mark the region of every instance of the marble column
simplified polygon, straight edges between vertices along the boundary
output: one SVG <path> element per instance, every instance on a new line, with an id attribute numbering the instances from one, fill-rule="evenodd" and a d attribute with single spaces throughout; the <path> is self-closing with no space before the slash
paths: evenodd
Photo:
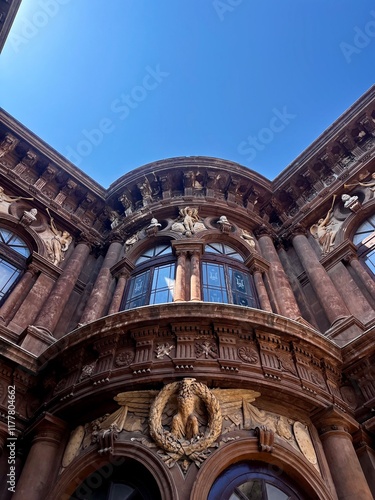
<path id="1" fill-rule="evenodd" d="M 56 282 L 47 299 L 43 305 L 37 317 L 34 322 L 34 326 L 45 330 L 52 334 L 70 297 L 83 266 L 90 252 L 90 243 L 83 241 L 77 244 L 69 258 L 60 276 Z"/>
<path id="2" fill-rule="evenodd" d="M 301 232 L 297 232 L 292 235 L 292 243 L 295 250 L 309 279 L 310 283 L 316 294 L 331 324 L 350 315 L 349 311 L 334 285 L 331 279 L 324 268 L 321 264 L 316 254 L 310 244 L 302 229 Z"/>
<path id="3" fill-rule="evenodd" d="M 364 268 L 362 264 L 359 261 L 356 255 L 351 254 L 348 258 L 348 262 L 349 262 L 351 267 L 356 273 L 359 278 L 365 287 L 372 297 L 375 297 L 375 283 L 369 274 Z"/>
<path id="4" fill-rule="evenodd" d="M 201 284 L 200 261 L 200 253 L 197 249 L 191 252 L 191 258 L 190 256 L 191 264 L 190 289 L 190 301 L 202 301 L 201 290 Z"/>
<path id="5" fill-rule="evenodd" d="M 352 437 L 350 432 L 354 432 L 358 427 L 358 423 L 334 408 L 330 408 L 322 411 L 314 420 L 319 431 L 322 444 L 339 500 L 374 500 L 365 477 L 352 442 Z"/>
<path id="6" fill-rule="evenodd" d="M 258 297 L 260 304 L 261 309 L 262 309 L 269 312 L 273 312 L 272 309 L 271 305 L 263 280 L 262 274 L 260 270 L 255 268 L 253 272 L 254 281 L 258 296 Z"/>
<path id="7" fill-rule="evenodd" d="M 48 492 L 57 476 L 58 468 L 59 464 L 57 462 L 61 449 L 63 437 L 66 431 L 66 427 L 64 422 L 58 418 L 46 413 L 41 420 L 37 422 L 31 431 L 34 435 L 33 441 L 20 477 L 17 483 L 15 492 L 11 500 L 41 500 L 47 497 Z"/>
<path id="8" fill-rule="evenodd" d="M 300 318 L 301 314 L 291 287 L 280 260 L 271 237 L 267 232 L 263 232 L 258 238 L 259 245 L 263 257 L 269 262 L 270 266 L 268 275 L 274 294 L 276 300 L 277 312 L 282 315 L 289 318 L 294 319 Z"/>
<path id="9" fill-rule="evenodd" d="M 261 309 L 269 312 L 273 312 L 271 304 L 263 278 L 263 274 L 269 271 L 269 264 L 257 255 L 253 255 L 244 263 L 249 269 L 253 276 L 254 282 L 258 297 Z"/>
<path id="10" fill-rule="evenodd" d="M 176 277 L 175 281 L 174 294 L 174 302 L 186 301 L 186 267 L 187 251 L 183 250 L 176 251 L 177 259 Z"/>
<path id="11" fill-rule="evenodd" d="M 118 277 L 116 288 L 109 309 L 108 314 L 114 314 L 120 311 L 121 303 L 123 298 L 124 292 L 128 278 L 129 278 L 129 272 L 125 271 L 126 272 L 121 272 Z"/>
<path id="12" fill-rule="evenodd" d="M 7 325 L 12 319 L 25 298 L 26 298 L 27 294 L 31 287 L 38 272 L 38 269 L 32 264 L 30 264 L 18 283 L 14 289 L 6 300 L 2 306 L 0 310 L 0 319 Z"/>
<path id="13" fill-rule="evenodd" d="M 116 240 L 112 241 L 108 249 L 101 268 L 80 320 L 80 324 L 86 324 L 99 318 L 103 315 L 108 299 L 108 295 L 113 278 L 111 271 L 111 269 L 119 260 L 123 246 L 122 242 Z"/>

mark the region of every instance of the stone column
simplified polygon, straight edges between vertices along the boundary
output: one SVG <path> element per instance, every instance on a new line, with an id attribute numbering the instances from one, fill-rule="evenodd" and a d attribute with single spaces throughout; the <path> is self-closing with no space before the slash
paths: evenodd
<path id="1" fill-rule="evenodd" d="M 197 250 L 193 250 L 190 255 L 191 265 L 190 288 L 190 301 L 202 301 L 201 290 L 201 284 L 200 261 L 200 257 L 201 253 Z"/>
<path id="2" fill-rule="evenodd" d="M 313 288 L 331 324 L 350 315 L 350 313 L 341 297 L 335 287 L 331 279 L 324 268 L 320 263 L 316 254 L 308 241 L 302 228 L 301 232 L 297 232 L 292 235 L 292 240 L 293 246 L 299 258 Z"/>
<path id="3" fill-rule="evenodd" d="M 186 301 L 186 264 L 187 250 L 176 250 L 177 259 L 176 278 L 175 282 L 174 295 L 174 302 L 179 302 Z"/>
<path id="4" fill-rule="evenodd" d="M 252 255 L 250 259 L 245 262 L 253 276 L 256 289 L 261 309 L 269 312 L 273 312 L 271 304 L 263 278 L 263 274 L 269 270 L 269 264 L 258 256 Z"/>
<path id="5" fill-rule="evenodd" d="M 80 324 L 85 324 L 95 320 L 102 316 L 108 299 L 108 294 L 113 277 L 110 269 L 118 262 L 123 246 L 122 242 L 115 240 L 110 245 L 108 249 L 94 286 L 80 320 Z"/>
<path id="6" fill-rule="evenodd" d="M 341 413 L 333 407 L 323 411 L 314 419 L 320 433 L 320 437 L 336 490 L 337 495 L 339 500 L 374 500 L 363 472 L 352 442 L 352 438 L 350 432 L 354 431 L 358 428 L 358 424 L 348 416 Z"/>
<path id="7" fill-rule="evenodd" d="M 342 261 L 339 261 L 330 269 L 329 274 L 337 290 L 340 290 L 340 294 L 351 314 L 356 317 L 365 324 L 375 318 L 375 312 L 360 289 L 347 268 Z"/>
<path id="8" fill-rule="evenodd" d="M 129 277 L 129 272 L 125 271 L 124 271 L 119 274 L 116 288 L 109 309 L 108 314 L 114 314 L 118 312 L 119 312 L 125 289 L 127 281 Z"/>
<path id="9" fill-rule="evenodd" d="M 47 496 L 48 491 L 52 486 L 58 470 L 58 465 L 57 461 L 63 437 L 66 430 L 65 423 L 58 418 L 46 413 L 41 420 L 30 430 L 35 433 L 23 470 L 16 486 L 16 490 L 11 500 L 41 500 Z"/>
<path id="10" fill-rule="evenodd" d="M 16 313 L 18 309 L 27 295 L 28 292 L 32 286 L 35 277 L 38 271 L 36 267 L 32 264 L 30 264 L 18 283 L 14 289 L 6 300 L 2 306 L 0 310 L 0 319 L 6 324 L 8 324 Z"/>
<path id="11" fill-rule="evenodd" d="M 284 316 L 293 319 L 301 318 L 301 313 L 298 306 L 291 287 L 280 260 L 271 237 L 267 232 L 263 232 L 258 236 L 258 241 L 262 255 L 270 264 L 269 273 L 269 277 L 276 301 L 277 308 L 277 312 Z"/>
<path id="12" fill-rule="evenodd" d="M 80 273 L 90 251 L 90 243 L 83 241 L 77 244 L 69 258 L 67 263 L 44 304 L 34 322 L 35 327 L 45 329 L 51 336 L 57 324 L 73 290 Z"/>
<path id="13" fill-rule="evenodd" d="M 352 268 L 356 273 L 359 278 L 372 297 L 375 297 L 375 284 L 373 280 L 369 274 L 358 260 L 357 256 L 353 254 L 350 254 L 347 259 L 350 264 Z"/>

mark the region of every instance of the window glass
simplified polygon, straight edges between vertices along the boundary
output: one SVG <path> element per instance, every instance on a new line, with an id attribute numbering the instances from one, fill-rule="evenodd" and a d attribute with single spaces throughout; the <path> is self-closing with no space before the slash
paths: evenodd
<path id="1" fill-rule="evenodd" d="M 229 268 L 229 273 L 231 285 L 232 295 L 233 304 L 250 307 L 256 307 L 256 303 L 254 291 L 250 284 L 249 275 L 232 268 Z"/>
<path id="2" fill-rule="evenodd" d="M 124 297 L 122 309 L 130 309 L 146 305 L 166 303 L 172 302 L 174 297 L 175 273 L 175 262 L 170 245 L 162 244 L 146 250 L 136 261 L 137 266 L 130 280 Z"/>
<path id="3" fill-rule="evenodd" d="M 147 250 L 137 259 L 136 264 L 137 265 L 142 264 L 140 263 L 146 262 L 153 258 L 165 255 L 171 254 L 172 252 L 170 245 L 159 245 Z"/>
<path id="4" fill-rule="evenodd" d="M 224 267 L 223 265 L 209 263 L 203 262 L 202 266 L 203 276 L 203 301 L 214 302 L 228 303 L 227 285 L 225 280 Z"/>
<path id="5" fill-rule="evenodd" d="M 12 265 L 0 257 L 0 300 L 2 299 L 16 281 L 21 274 L 21 270 Z"/>
<path id="6" fill-rule="evenodd" d="M 202 268 L 202 284 L 203 300 L 211 302 L 227 303 L 249 307 L 259 307 L 252 276 L 242 265 L 243 270 L 241 270 L 241 264 L 235 264 L 232 260 L 243 261 L 243 258 L 231 247 L 222 243 L 212 243 L 205 246 L 206 253 L 203 257 Z M 217 261 L 222 259 L 223 263 Z"/>
<path id="7" fill-rule="evenodd" d="M 361 224 L 358 228 L 353 238 L 353 243 L 357 245 L 361 243 L 365 238 L 372 234 L 375 230 L 375 215 L 373 215 Z"/>
<path id="8" fill-rule="evenodd" d="M 222 243 L 210 243 L 212 244 L 207 244 L 205 248 L 205 252 L 209 253 L 225 255 L 240 261 L 243 262 L 243 258 L 236 250 L 229 246 Z"/>
<path id="9" fill-rule="evenodd" d="M 129 309 L 141 306 L 147 304 L 148 286 L 149 282 L 150 270 L 148 270 L 136 276 L 131 279 L 127 301 L 124 309 Z"/>
<path id="10" fill-rule="evenodd" d="M 8 230 L 0 227 L 0 241 L 8 246 L 18 253 L 26 257 L 30 256 L 30 251 L 28 247 L 22 239 L 15 234 Z"/>
<path id="11" fill-rule="evenodd" d="M 173 301 L 174 291 L 174 278 L 175 266 L 173 263 L 168 265 L 160 266 L 155 268 L 153 275 L 152 286 L 150 297 L 150 304 L 165 303 Z"/>
<path id="12" fill-rule="evenodd" d="M 366 255 L 365 260 L 366 265 L 370 268 L 373 273 L 375 274 L 375 249 L 371 251 Z"/>

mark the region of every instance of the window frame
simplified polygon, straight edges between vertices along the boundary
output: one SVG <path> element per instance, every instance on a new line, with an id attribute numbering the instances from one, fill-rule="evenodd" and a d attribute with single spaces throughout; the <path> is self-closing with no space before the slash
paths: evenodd
<path id="1" fill-rule="evenodd" d="M 169 265 L 174 265 L 174 280 L 176 276 L 176 265 L 177 261 L 175 256 L 172 251 L 170 254 L 162 255 L 158 257 L 151 258 L 147 261 L 145 261 L 136 266 L 130 276 L 125 288 L 120 308 L 121 311 L 126 311 L 145 306 L 159 304 L 159 302 L 150 305 L 151 294 L 153 293 L 152 286 L 156 269 Z M 144 304 L 132 307 L 127 307 L 128 300 L 132 285 L 137 276 L 147 272 L 147 271 L 151 271 L 148 278 L 147 289 L 143 295 L 147 298 Z M 161 303 L 170 303 L 174 301 L 172 296 L 172 300 L 167 302 L 160 302 Z"/>
<path id="2" fill-rule="evenodd" d="M 209 287 L 204 282 L 204 278 L 203 265 L 206 263 L 212 263 L 218 265 L 222 265 L 224 268 L 224 275 L 226 286 L 226 293 L 228 298 L 228 302 L 217 302 L 223 304 L 238 305 L 241 307 L 260 309 L 260 304 L 255 285 L 253 275 L 245 265 L 245 264 L 238 259 L 224 254 L 218 254 L 204 251 L 201 257 L 201 278 L 202 300 L 205 302 L 209 302 L 204 297 L 205 289 Z M 253 295 L 252 297 L 254 302 L 253 305 L 247 305 L 235 304 L 233 301 L 233 291 L 231 283 L 230 270 L 237 270 L 248 277 L 249 285 Z M 232 248 L 235 252 L 237 250 L 233 247 L 225 243 L 225 245 Z M 239 255 L 242 255 L 238 252 Z"/>
<path id="3" fill-rule="evenodd" d="M 3 263 L 3 261 L 13 268 L 13 274 L 14 278 L 8 288 L 6 283 L 0 291 L 0 305 L 2 305 L 7 299 L 25 272 L 27 265 L 27 261 L 32 252 L 27 241 L 11 228 L 2 225 L 0 229 L 6 231 L 12 235 L 9 239 L 8 243 L 4 243 L 2 235 L 0 235 L 0 268 Z M 14 236 L 17 240 L 23 243 L 23 248 L 28 249 L 27 255 L 24 255 L 13 248 L 12 247 L 12 242 Z"/>

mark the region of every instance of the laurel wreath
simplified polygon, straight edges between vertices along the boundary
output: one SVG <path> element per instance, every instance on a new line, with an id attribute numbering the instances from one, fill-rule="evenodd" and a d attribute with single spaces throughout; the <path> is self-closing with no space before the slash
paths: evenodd
<path id="1" fill-rule="evenodd" d="M 168 431 L 163 428 L 162 421 L 162 415 L 165 407 L 171 396 L 179 392 L 180 382 L 175 382 L 165 386 L 160 392 L 151 405 L 149 417 L 149 427 L 150 435 L 159 447 L 170 453 L 177 454 L 180 458 L 184 455 L 188 456 L 205 450 L 214 443 L 221 433 L 222 425 L 222 416 L 219 402 L 205 384 L 195 382 L 191 386 L 192 392 L 205 403 L 208 415 L 208 422 L 205 434 L 201 437 L 196 436 L 191 441 L 185 440 L 177 439 Z"/>

